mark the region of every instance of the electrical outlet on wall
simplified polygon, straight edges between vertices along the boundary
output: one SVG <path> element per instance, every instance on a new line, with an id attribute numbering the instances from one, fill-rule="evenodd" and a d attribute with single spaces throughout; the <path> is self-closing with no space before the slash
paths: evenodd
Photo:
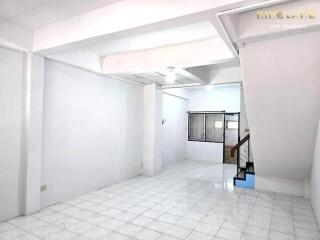
<path id="1" fill-rule="evenodd" d="M 47 190 L 47 185 L 42 185 L 40 189 L 41 191 L 42 192 Z"/>

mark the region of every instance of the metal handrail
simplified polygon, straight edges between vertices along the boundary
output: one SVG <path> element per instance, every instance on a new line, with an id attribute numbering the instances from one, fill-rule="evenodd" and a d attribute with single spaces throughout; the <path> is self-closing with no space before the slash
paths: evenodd
<path id="1" fill-rule="evenodd" d="M 243 139 L 239 141 L 239 143 L 233 147 L 232 146 L 231 153 L 231 157 L 234 157 L 235 150 L 236 152 L 244 143 L 250 139 L 250 134 L 249 134 L 247 135 L 243 138 Z"/>
<path id="2" fill-rule="evenodd" d="M 250 162 L 250 134 L 249 134 L 246 136 L 241 140 L 240 140 L 238 144 L 233 147 L 232 146 L 231 153 L 231 157 L 235 157 L 234 156 L 235 151 L 237 151 L 237 177 L 239 177 L 239 173 L 241 168 L 240 167 L 240 147 L 245 143 L 248 141 L 248 158 L 247 162 Z"/>

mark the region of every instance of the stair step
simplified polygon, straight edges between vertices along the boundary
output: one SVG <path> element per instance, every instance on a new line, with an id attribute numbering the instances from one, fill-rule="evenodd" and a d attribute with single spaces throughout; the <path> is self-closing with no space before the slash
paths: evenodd
<path id="1" fill-rule="evenodd" d="M 241 170 L 238 175 L 238 178 L 241 179 L 245 179 L 245 171 Z"/>
<path id="2" fill-rule="evenodd" d="M 246 174 L 246 178 L 244 179 L 240 179 L 235 177 L 234 180 L 234 185 L 238 187 L 245 188 L 249 188 L 254 189 L 255 187 L 255 175 L 251 174 Z"/>
<path id="3" fill-rule="evenodd" d="M 246 173 L 254 173 L 254 167 L 252 166 L 248 166 L 246 169 Z"/>
<path id="4" fill-rule="evenodd" d="M 250 188 L 254 188 L 255 184 L 255 179 L 254 166 L 253 162 L 246 162 L 245 167 L 240 167 L 240 170 L 237 176 L 234 177 L 234 185 L 238 187 Z"/>

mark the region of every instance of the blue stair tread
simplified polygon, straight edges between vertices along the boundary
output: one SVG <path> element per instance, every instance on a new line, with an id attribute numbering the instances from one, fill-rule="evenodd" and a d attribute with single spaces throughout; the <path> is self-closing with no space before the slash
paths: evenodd
<path id="1" fill-rule="evenodd" d="M 251 174 L 246 174 L 246 178 L 244 179 L 235 179 L 235 186 L 239 187 L 248 188 L 254 188 L 255 186 L 255 175 Z"/>

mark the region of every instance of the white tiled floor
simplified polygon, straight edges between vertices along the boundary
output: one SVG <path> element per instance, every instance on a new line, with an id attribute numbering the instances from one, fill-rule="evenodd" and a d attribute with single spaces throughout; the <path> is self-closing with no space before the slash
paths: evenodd
<path id="1" fill-rule="evenodd" d="M 238 189 L 233 188 L 232 180 L 235 170 L 234 165 L 216 165 L 200 162 L 184 162 L 169 167 L 156 177 L 138 177 L 110 187 L 96 191 L 76 199 L 55 205 L 29 217 L 22 217 L 0 224 L 0 240 L 34 240 L 38 239 L 59 240 L 77 239 L 126 240 L 132 239 L 145 240 L 182 240 L 217 240 L 221 239 L 240 240 L 257 240 L 261 239 L 280 240 L 287 240 L 320 239 L 320 233 L 309 201 L 302 198 L 268 192 L 260 192 L 252 190 Z"/>

